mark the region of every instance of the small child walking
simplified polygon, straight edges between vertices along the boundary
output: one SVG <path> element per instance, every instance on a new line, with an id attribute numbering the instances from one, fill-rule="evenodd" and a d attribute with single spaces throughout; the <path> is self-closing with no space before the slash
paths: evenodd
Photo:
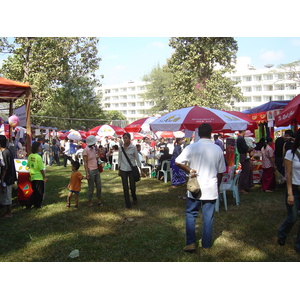
<path id="1" fill-rule="evenodd" d="M 70 208 L 71 200 L 73 194 L 74 194 L 75 202 L 75 208 L 78 208 L 79 202 L 79 193 L 81 189 L 81 183 L 82 179 L 86 179 L 78 170 L 80 166 L 80 163 L 77 161 L 73 161 L 73 159 L 71 163 L 72 165 L 72 173 L 70 179 L 70 181 L 68 187 L 69 191 L 67 197 L 67 203 L 66 207 Z"/>

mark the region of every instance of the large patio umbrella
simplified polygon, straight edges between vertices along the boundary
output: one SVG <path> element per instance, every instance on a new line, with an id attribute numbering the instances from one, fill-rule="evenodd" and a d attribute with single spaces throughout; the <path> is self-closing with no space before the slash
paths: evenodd
<path id="1" fill-rule="evenodd" d="M 69 138 L 67 139 L 74 140 L 78 141 L 83 139 L 83 138 L 79 131 L 74 130 L 70 130 L 67 136 Z"/>
<path id="2" fill-rule="evenodd" d="M 280 113 L 276 116 L 275 117 L 275 125 L 278 127 L 283 126 L 287 126 L 293 124 L 293 125 L 298 124 L 300 124 L 300 93 L 299 95 L 292 99 Z"/>
<path id="3" fill-rule="evenodd" d="M 238 117 L 224 111 L 203 107 L 195 106 L 179 109 L 166 114 L 152 122 L 150 125 L 151 131 L 177 131 L 186 129 L 187 130 L 194 131 L 200 125 L 203 123 L 209 123 L 212 127 L 214 132 L 220 131 L 225 132 L 240 130 L 244 130 L 247 128 L 248 122 Z"/>
<path id="4" fill-rule="evenodd" d="M 101 125 L 93 128 L 88 131 L 86 135 L 87 136 L 92 135 L 97 136 L 95 135 L 102 136 L 107 136 L 122 135 L 126 132 L 124 129 L 113 125 L 108 125 L 104 124 L 106 125 Z"/>
<path id="5" fill-rule="evenodd" d="M 253 121 L 248 115 L 242 112 L 236 111 L 225 111 L 236 116 L 248 122 L 247 129 L 251 131 L 252 133 L 255 129 L 259 129 L 258 128 L 257 122 Z"/>
<path id="6" fill-rule="evenodd" d="M 142 139 L 146 136 L 142 134 L 137 132 L 130 132 L 131 138 L 134 139 Z"/>
<path id="7" fill-rule="evenodd" d="M 156 134 L 156 135 L 161 138 L 183 138 L 185 135 L 185 133 L 181 131 L 174 131 L 176 132 L 170 131 L 158 131 L 154 133 Z"/>
<path id="8" fill-rule="evenodd" d="M 150 129 L 149 124 L 158 118 L 159 117 L 153 117 L 153 116 L 151 117 L 143 118 L 136 121 L 124 127 L 125 131 L 128 132 L 139 132 L 143 131 L 145 132 L 150 131 Z"/>

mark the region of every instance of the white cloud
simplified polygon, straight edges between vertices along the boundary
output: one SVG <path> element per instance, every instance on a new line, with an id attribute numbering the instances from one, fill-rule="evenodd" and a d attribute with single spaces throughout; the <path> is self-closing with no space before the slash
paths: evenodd
<path id="1" fill-rule="evenodd" d="M 291 44 L 294 46 L 300 46 L 300 39 L 295 39 L 297 38 L 293 39 L 292 40 Z"/>
<path id="2" fill-rule="evenodd" d="M 267 63 L 271 63 L 283 61 L 285 57 L 284 52 L 280 50 L 278 51 L 266 51 L 260 54 L 260 58 Z"/>

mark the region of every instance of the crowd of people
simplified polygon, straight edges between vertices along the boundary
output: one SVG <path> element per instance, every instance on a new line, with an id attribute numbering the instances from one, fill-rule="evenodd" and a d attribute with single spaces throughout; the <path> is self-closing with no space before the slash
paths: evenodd
<path id="1" fill-rule="evenodd" d="M 110 139 L 106 137 L 99 141 L 95 136 L 88 136 L 86 140 L 82 140 L 78 142 L 66 138 L 62 141 L 53 139 L 50 144 L 48 139 L 36 139 L 32 144 L 31 153 L 27 159 L 33 193 L 26 205 L 27 210 L 33 207 L 38 208 L 42 206 L 46 177 L 45 166 L 61 165 L 61 157 L 65 168 L 70 163 L 72 170 L 68 187 L 67 202 L 66 206 L 71 208 L 71 198 L 75 198 L 75 208 L 79 207 L 79 194 L 81 190 L 81 180 L 86 179 L 88 183 L 87 198 L 87 206 L 93 206 L 93 195 L 96 187 L 97 205 L 102 206 L 102 193 L 101 174 L 104 164 L 111 167 L 115 163 L 122 183 L 126 208 L 130 209 L 138 203 L 136 188 L 137 179 L 135 173 L 137 167 L 140 171 L 142 176 L 147 176 L 145 167 L 150 167 L 151 174 L 157 174 L 162 167 L 165 160 L 170 161 L 172 172 L 171 187 L 186 185 L 187 175 L 197 178 L 202 194 L 196 196 L 188 191 L 186 199 L 186 245 L 183 250 L 187 252 L 194 252 L 196 248 L 195 223 L 201 207 L 203 220 L 202 239 L 202 248 L 210 248 L 212 244 L 212 230 L 214 219 L 215 204 L 219 194 L 219 190 L 223 174 L 226 170 L 226 162 L 225 157 L 226 145 L 217 134 L 212 137 L 212 127 L 208 124 L 203 124 L 198 127 L 199 141 L 188 141 L 183 138 L 177 138 L 173 140 L 143 138 L 143 140 L 132 140 L 130 134 L 126 133 L 120 138 L 114 138 Z M 262 168 L 261 188 L 265 192 L 272 193 L 276 187 L 275 172 L 279 171 L 286 180 L 286 195 L 287 217 L 278 230 L 278 244 L 284 245 L 288 234 L 298 218 L 300 191 L 300 129 L 295 134 L 290 130 L 286 130 L 284 136 L 277 138 L 275 142 L 269 137 L 260 139 L 258 143 L 250 136 L 254 134 L 247 130 L 239 131 L 236 141 L 236 147 L 238 152 L 241 171 L 239 183 L 239 191 L 244 194 L 248 194 L 254 185 L 253 181 L 252 166 L 253 156 L 259 152 L 261 156 Z M 17 181 L 14 158 L 26 158 L 26 150 L 22 141 L 10 146 L 5 136 L 0 136 L 1 191 L 0 196 L 1 204 L 7 209 L 1 217 L 12 217 L 12 185 Z M 299 227 L 296 244 L 296 251 L 300 254 L 300 227 Z M 84 175 L 78 170 L 83 164 Z M 164 179 L 158 175 L 158 180 Z"/>

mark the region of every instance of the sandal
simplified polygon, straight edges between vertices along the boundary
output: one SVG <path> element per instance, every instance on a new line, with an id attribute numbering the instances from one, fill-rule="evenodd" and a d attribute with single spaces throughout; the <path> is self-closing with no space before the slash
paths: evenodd
<path id="1" fill-rule="evenodd" d="M 70 203 L 67 203 L 66 207 L 70 208 Z"/>

